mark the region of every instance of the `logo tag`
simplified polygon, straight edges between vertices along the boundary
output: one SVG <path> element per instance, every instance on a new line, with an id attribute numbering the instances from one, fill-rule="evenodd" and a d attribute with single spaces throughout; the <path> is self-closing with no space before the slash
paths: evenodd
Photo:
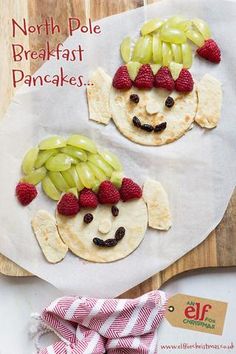
<path id="1" fill-rule="evenodd" d="M 219 301 L 182 294 L 177 294 L 168 299 L 168 306 L 165 317 L 172 326 L 197 331 L 209 333 L 217 335 L 222 335 L 227 307 L 227 303 Z"/>

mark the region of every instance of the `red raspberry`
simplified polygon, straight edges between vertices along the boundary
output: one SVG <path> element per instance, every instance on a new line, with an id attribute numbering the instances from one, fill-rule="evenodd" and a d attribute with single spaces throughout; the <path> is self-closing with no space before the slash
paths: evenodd
<path id="1" fill-rule="evenodd" d="M 174 90 L 174 88 L 175 84 L 170 71 L 168 68 L 169 67 L 161 67 L 156 74 L 154 78 L 154 86 L 157 88 L 162 88 L 167 90 L 170 91 Z"/>
<path id="2" fill-rule="evenodd" d="M 213 39 L 209 39 L 205 41 L 204 45 L 197 50 L 198 55 L 210 61 L 215 63 L 219 63 L 221 60 L 221 53 L 220 49 L 217 44 Z"/>
<path id="3" fill-rule="evenodd" d="M 119 67 L 114 76 L 112 84 L 114 88 L 119 89 L 130 89 L 132 86 L 132 81 L 130 77 L 126 66 L 124 65 L 120 67 Z"/>
<path id="4" fill-rule="evenodd" d="M 98 192 L 98 199 L 101 204 L 114 204 L 118 203 L 120 199 L 120 195 L 118 190 L 117 189 L 111 182 L 107 180 L 108 181 L 104 181 L 100 184 Z"/>
<path id="5" fill-rule="evenodd" d="M 175 87 L 176 91 L 181 92 L 191 92 L 193 89 L 194 84 L 192 76 L 190 72 L 186 69 L 182 69 L 177 80 L 175 82 Z"/>
<path id="6" fill-rule="evenodd" d="M 149 64 L 145 64 L 140 67 L 140 68 L 134 82 L 134 86 L 141 89 L 148 89 L 153 87 L 154 76 L 150 66 Z"/>
<path id="7" fill-rule="evenodd" d="M 38 194 L 35 186 L 32 184 L 24 182 L 19 182 L 16 187 L 16 195 L 18 199 L 19 202 L 24 206 L 25 206 L 31 203 L 31 202 L 37 195 Z"/>
<path id="8" fill-rule="evenodd" d="M 67 193 L 65 194 L 64 194 L 57 205 L 57 207 L 58 213 L 63 215 L 70 216 L 76 215 L 79 211 L 80 209 L 78 200 L 76 196 L 72 193 Z"/>
<path id="9" fill-rule="evenodd" d="M 131 179 L 127 178 L 123 178 L 122 183 L 120 190 L 121 199 L 124 201 L 126 201 L 132 199 L 137 199 L 141 198 L 142 194 L 142 190 L 139 185 L 132 181 Z"/>
<path id="10" fill-rule="evenodd" d="M 79 203 L 80 207 L 89 208 L 96 208 L 98 204 L 98 200 L 96 195 L 92 190 L 85 188 L 80 192 L 79 199 Z"/>

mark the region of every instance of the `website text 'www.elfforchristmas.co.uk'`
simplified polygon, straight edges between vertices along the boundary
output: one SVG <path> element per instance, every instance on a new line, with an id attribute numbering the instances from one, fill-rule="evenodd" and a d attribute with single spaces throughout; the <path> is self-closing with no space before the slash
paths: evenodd
<path id="1" fill-rule="evenodd" d="M 184 350 L 188 351 L 193 349 L 195 354 L 195 350 L 206 350 L 209 352 L 210 350 L 214 351 L 215 350 L 219 350 L 224 351 L 228 353 L 232 350 L 236 349 L 235 345 L 232 341 L 231 343 L 220 344 L 196 343 L 198 342 L 192 343 L 188 343 L 182 342 L 184 343 L 172 344 L 160 344 L 159 342 L 159 350 L 167 351 L 168 352 L 178 350 Z M 189 353 L 193 353 L 193 350 L 192 352 Z"/>

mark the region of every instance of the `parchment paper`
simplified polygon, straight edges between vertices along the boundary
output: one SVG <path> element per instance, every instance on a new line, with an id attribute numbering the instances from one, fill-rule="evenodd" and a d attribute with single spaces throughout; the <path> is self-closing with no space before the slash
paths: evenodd
<path id="1" fill-rule="evenodd" d="M 219 126 L 215 130 L 208 131 L 195 126 L 187 135 L 172 144 L 160 147 L 145 147 L 132 143 L 121 135 L 112 123 L 105 127 L 88 120 L 87 106 L 84 89 L 72 87 L 56 88 L 49 86 L 30 89 L 24 86 L 16 94 L 1 124 L 0 135 L 1 152 L 0 157 L 1 174 L 0 193 L 0 252 L 39 277 L 46 280 L 67 293 L 101 297 L 113 297 L 134 286 L 172 263 L 203 241 L 221 220 L 235 185 L 235 140 L 236 118 L 234 101 L 236 92 L 236 70 L 235 57 L 236 39 L 234 35 L 236 19 L 236 2 L 219 0 L 203 1 L 166 0 L 160 3 L 128 12 L 99 21 L 103 34 L 99 36 L 86 36 L 78 32 L 64 43 L 65 47 L 74 48 L 80 43 L 87 51 L 83 64 L 63 63 L 52 60 L 44 65 L 36 74 L 56 73 L 61 65 L 68 74 L 88 76 L 89 71 L 101 66 L 112 76 L 120 63 L 119 44 L 124 36 L 135 34 L 146 19 L 154 17 L 164 17 L 176 14 L 203 18 L 209 22 L 214 37 L 222 48 L 222 61 L 218 66 L 195 58 L 192 72 L 197 79 L 207 72 L 215 76 L 222 81 L 224 92 L 222 115 Z M 20 167 L 23 155 L 32 146 L 48 135 L 59 134 L 66 136 L 76 132 L 89 136 L 96 142 L 116 153 L 124 164 L 126 175 L 143 183 L 147 176 L 158 179 L 165 187 L 169 195 L 173 218 L 173 226 L 168 233 L 148 229 L 144 241 L 135 252 L 123 260 L 108 264 L 94 264 L 83 261 L 69 253 L 63 262 L 52 266 L 46 262 L 32 232 L 30 223 L 32 215 L 41 207 L 53 212 L 56 205 L 42 194 L 28 207 L 24 208 L 18 204 L 14 195 L 15 186 L 20 176 Z"/>

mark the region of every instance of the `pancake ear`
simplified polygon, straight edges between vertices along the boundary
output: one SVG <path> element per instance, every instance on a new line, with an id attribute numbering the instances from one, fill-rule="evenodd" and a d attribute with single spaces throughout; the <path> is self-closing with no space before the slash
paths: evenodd
<path id="1" fill-rule="evenodd" d="M 206 73 L 202 78 L 197 84 L 197 92 L 198 100 L 197 111 L 195 117 L 195 122 L 202 127 L 210 129 L 216 127 L 218 123 L 220 117 L 222 101 L 222 89 L 220 81 L 214 77 Z"/>
<path id="2" fill-rule="evenodd" d="M 101 67 L 92 72 L 90 76 L 89 85 L 87 85 L 87 96 L 89 111 L 89 119 L 106 125 L 108 124 L 111 118 L 110 103 L 110 92 L 112 84 L 112 79 Z"/>

